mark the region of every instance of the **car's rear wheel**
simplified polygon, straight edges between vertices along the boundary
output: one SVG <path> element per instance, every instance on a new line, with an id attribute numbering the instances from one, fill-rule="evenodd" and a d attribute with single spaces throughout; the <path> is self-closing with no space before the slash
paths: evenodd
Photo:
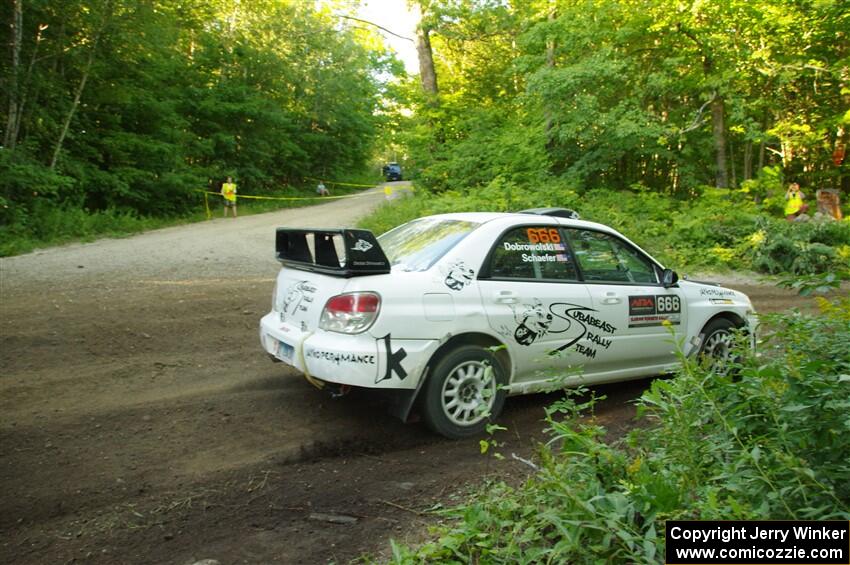
<path id="1" fill-rule="evenodd" d="M 506 394 L 502 387 L 507 382 L 506 371 L 492 352 L 479 346 L 468 345 L 456 348 L 444 355 L 434 366 L 423 391 L 424 396 L 422 404 L 424 418 L 429 427 L 438 434 L 454 439 L 470 437 L 481 433 L 492 420 L 496 418 L 503 408 Z"/>
<path id="2" fill-rule="evenodd" d="M 699 361 L 711 371 L 720 374 L 727 374 L 736 360 L 732 352 L 733 334 L 737 326 L 729 320 L 724 318 L 716 318 L 703 327 L 701 344 L 698 356 Z"/>

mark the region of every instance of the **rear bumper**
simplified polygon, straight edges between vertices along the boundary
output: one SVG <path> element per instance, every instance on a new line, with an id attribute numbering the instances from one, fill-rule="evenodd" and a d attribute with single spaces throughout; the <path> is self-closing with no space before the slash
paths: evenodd
<path id="1" fill-rule="evenodd" d="M 377 337 L 367 332 L 353 335 L 325 331 L 305 332 L 293 326 L 279 321 L 279 315 L 274 311 L 261 318 L 260 327 L 260 342 L 266 353 L 317 379 L 334 383 L 369 388 L 394 389 L 416 389 L 429 359 L 438 346 L 437 340 L 396 340 L 390 335 Z"/>

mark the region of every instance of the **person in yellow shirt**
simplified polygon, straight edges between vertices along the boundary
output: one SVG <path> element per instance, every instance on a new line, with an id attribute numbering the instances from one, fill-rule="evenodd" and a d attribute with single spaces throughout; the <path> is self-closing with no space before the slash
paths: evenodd
<path id="1" fill-rule="evenodd" d="M 801 191 L 798 183 L 791 183 L 785 195 L 786 205 L 785 203 L 784 213 L 788 221 L 792 221 L 799 216 L 808 210 L 808 205 L 803 202 L 805 198 L 805 194 Z"/>
<path id="2" fill-rule="evenodd" d="M 221 195 L 223 196 L 224 204 L 224 217 L 227 217 L 228 213 L 228 209 L 232 209 L 234 218 L 237 218 L 237 186 L 232 180 L 232 178 L 228 176 L 226 182 L 223 183 L 221 189 Z"/>

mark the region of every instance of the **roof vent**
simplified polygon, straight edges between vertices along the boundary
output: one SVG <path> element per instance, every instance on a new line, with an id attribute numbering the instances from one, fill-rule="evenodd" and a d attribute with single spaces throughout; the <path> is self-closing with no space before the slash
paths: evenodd
<path id="1" fill-rule="evenodd" d="M 570 209 L 554 207 L 548 207 L 546 208 L 534 208 L 520 211 L 519 213 L 526 214 L 543 215 L 577 220 L 581 218 L 576 211 Z"/>

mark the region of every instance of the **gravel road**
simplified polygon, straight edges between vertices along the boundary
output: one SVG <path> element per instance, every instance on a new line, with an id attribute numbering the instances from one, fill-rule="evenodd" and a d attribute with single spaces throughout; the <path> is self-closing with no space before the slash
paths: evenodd
<path id="1" fill-rule="evenodd" d="M 353 394 L 341 400 L 330 399 L 283 365 L 270 363 L 257 344 L 257 323 L 267 310 L 278 265 L 273 257 L 275 226 L 324 227 L 351 225 L 384 200 L 381 187 L 357 197 L 259 215 L 214 220 L 127 237 L 60 247 L 0 260 L 0 481 L 0 563 L 190 563 L 207 558 L 226 563 L 311 563 L 347 560 L 388 547 L 388 539 L 415 537 L 432 518 L 420 512 L 437 503 L 445 504 L 489 475 L 520 481 L 529 468 L 509 456 L 503 461 L 479 454 L 477 441 L 449 442 L 435 437 L 417 423 L 404 425 L 385 414 L 369 395 Z M 543 410 L 556 396 L 535 395 L 510 400 L 504 415 L 503 452 L 528 456 L 541 435 Z M 597 388 L 609 398 L 596 409 L 599 420 L 617 434 L 632 425 L 633 400 L 647 385 L 647 380 Z M 731 286 L 749 292 L 760 310 L 777 310 L 800 302 L 789 293 L 745 279 L 733 279 Z"/>

